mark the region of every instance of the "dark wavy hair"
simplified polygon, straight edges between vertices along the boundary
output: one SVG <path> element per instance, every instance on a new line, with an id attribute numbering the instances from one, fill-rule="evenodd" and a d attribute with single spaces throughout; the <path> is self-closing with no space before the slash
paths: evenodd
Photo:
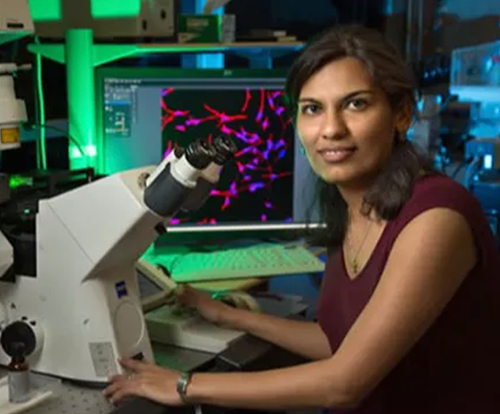
<path id="1" fill-rule="evenodd" d="M 415 93 L 416 87 L 413 76 L 398 52 L 379 32 L 356 25 L 344 25 L 334 27 L 324 32 L 310 43 L 298 56 L 290 69 L 285 89 L 287 100 L 295 118 L 300 93 L 305 83 L 322 68 L 333 61 L 348 57 L 357 58 L 365 66 L 375 85 L 385 93 L 393 110 L 415 112 Z M 368 215 L 373 210 L 381 220 L 391 220 L 395 218 L 404 204 L 411 195 L 413 184 L 422 171 L 435 172 L 430 161 L 419 152 L 411 142 L 407 141 L 401 132 L 395 131 L 393 150 L 390 159 L 365 195 L 361 214 Z M 309 232 L 310 243 L 337 249 L 342 243 L 346 233 L 348 221 L 347 205 L 337 187 L 318 178 L 317 185 L 319 209 L 321 221 L 326 224 L 326 228 Z"/>

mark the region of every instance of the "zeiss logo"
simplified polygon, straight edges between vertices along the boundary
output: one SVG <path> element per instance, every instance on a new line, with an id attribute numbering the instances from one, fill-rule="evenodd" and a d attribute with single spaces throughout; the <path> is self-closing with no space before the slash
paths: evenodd
<path id="1" fill-rule="evenodd" d="M 120 281 L 115 284 L 115 289 L 118 299 L 119 299 L 125 296 L 128 296 L 128 293 L 126 285 L 124 281 Z"/>

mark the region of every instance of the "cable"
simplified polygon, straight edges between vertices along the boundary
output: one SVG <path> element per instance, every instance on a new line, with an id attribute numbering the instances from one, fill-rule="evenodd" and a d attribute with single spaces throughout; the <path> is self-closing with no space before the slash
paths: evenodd
<path id="1" fill-rule="evenodd" d="M 28 128 L 32 128 L 33 129 L 36 127 L 42 130 L 50 129 L 59 132 L 64 136 L 70 140 L 78 149 L 78 150 L 82 156 L 88 156 L 79 142 L 66 131 L 60 128 L 53 126 L 45 124 L 28 122 L 24 125 Z"/>
<path id="2" fill-rule="evenodd" d="M 37 86 L 36 88 L 37 82 L 37 74 L 35 69 L 32 73 L 32 85 L 35 85 L 34 90 L 34 115 L 35 123 L 39 123 L 40 121 L 39 106 L 40 108 L 39 101 L 39 92 Z M 37 170 L 41 170 L 40 143 L 39 135 L 35 140 L 36 147 L 35 151 L 36 161 L 36 166 Z"/>
<path id="3" fill-rule="evenodd" d="M 45 127 L 40 129 L 39 140 L 39 146 L 37 146 L 39 153 L 36 161 L 40 163 L 37 167 L 47 171 L 46 137 L 45 124 L 46 120 L 44 95 L 42 75 L 42 57 L 40 53 L 36 53 L 36 81 L 37 99 L 39 119 L 37 120 L 39 124 Z M 40 44 L 39 38 L 35 35 L 35 43 Z"/>

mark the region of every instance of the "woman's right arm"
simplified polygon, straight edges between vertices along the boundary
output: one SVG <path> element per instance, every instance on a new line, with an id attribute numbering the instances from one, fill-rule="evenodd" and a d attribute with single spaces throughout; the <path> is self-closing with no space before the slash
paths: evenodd
<path id="1" fill-rule="evenodd" d="M 218 300 L 214 300 L 207 293 L 191 288 L 183 287 L 177 297 L 181 303 L 196 308 L 202 317 L 216 324 L 242 331 L 267 341 L 303 357 L 313 360 L 318 360 L 331 357 L 331 352 L 328 340 L 318 323 L 306 321 L 297 321 L 246 310 L 234 308 Z"/>
<path id="2" fill-rule="evenodd" d="M 219 323 L 234 329 L 243 331 L 267 341 L 303 357 L 313 360 L 328 359 L 332 355 L 328 340 L 318 323 L 307 321 L 300 321 L 277 317 L 266 314 L 228 307 L 230 309 L 221 315 L 221 319 Z"/>

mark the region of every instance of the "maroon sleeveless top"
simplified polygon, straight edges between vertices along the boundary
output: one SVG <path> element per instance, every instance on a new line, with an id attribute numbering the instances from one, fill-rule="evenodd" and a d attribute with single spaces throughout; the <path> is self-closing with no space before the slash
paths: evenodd
<path id="1" fill-rule="evenodd" d="M 354 414 L 500 414 L 500 255 L 486 218 L 477 200 L 462 186 L 446 176 L 430 175 L 420 178 L 415 185 L 411 196 L 395 219 L 388 222 L 378 243 L 366 266 L 353 282 L 347 275 L 341 249 L 328 256 L 318 311 L 318 320 L 328 338 L 333 354 L 337 350 L 353 324 L 369 300 L 381 276 L 393 244 L 401 231 L 411 220 L 424 211 L 437 207 L 449 208 L 463 215 L 472 229 L 478 253 L 478 261 L 445 309 L 435 322 L 405 357 L 356 409 L 344 412 Z M 333 409 L 332 413 L 345 413 Z"/>

